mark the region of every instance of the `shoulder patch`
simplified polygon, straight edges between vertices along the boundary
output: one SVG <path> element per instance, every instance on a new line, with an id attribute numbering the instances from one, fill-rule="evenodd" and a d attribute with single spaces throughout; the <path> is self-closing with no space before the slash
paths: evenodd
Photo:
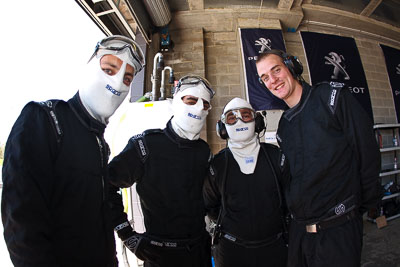
<path id="1" fill-rule="evenodd" d="M 149 152 L 145 142 L 145 137 L 144 139 L 145 133 L 140 133 L 142 134 L 138 134 L 131 137 L 131 141 L 133 142 L 138 153 L 140 157 L 142 162 L 144 163 L 148 157 L 149 156 Z"/>
<path id="2" fill-rule="evenodd" d="M 146 130 L 141 134 L 146 135 L 158 133 L 162 133 L 163 131 L 162 129 L 156 128 L 154 129 L 150 129 Z"/>
<path id="3" fill-rule="evenodd" d="M 57 137 L 57 142 L 60 142 L 63 134 L 63 132 L 60 125 L 57 117 L 55 111 L 55 107 L 57 104 L 59 100 L 46 100 L 48 101 L 37 102 L 46 112 L 50 118 L 54 130 L 55 130 Z"/>
<path id="4" fill-rule="evenodd" d="M 343 83 L 335 82 L 330 82 L 330 92 L 328 102 L 328 106 L 333 115 L 334 114 L 336 109 L 339 96 L 340 92 L 344 85 Z"/>
<path id="5" fill-rule="evenodd" d="M 142 138 L 144 135 L 144 133 L 139 133 L 141 134 L 137 134 L 131 137 L 132 141 L 133 141 L 137 139 Z"/>

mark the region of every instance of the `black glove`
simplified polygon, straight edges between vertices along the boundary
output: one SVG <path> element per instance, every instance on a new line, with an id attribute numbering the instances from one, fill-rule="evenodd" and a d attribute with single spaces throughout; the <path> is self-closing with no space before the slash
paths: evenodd
<path id="1" fill-rule="evenodd" d="M 116 227 L 115 229 L 118 235 L 123 242 L 124 245 L 132 252 L 136 255 L 136 257 L 144 261 L 157 261 L 159 254 L 155 245 L 150 244 L 150 240 L 145 236 L 134 231 L 128 222 L 124 222 Z"/>
<path id="2" fill-rule="evenodd" d="M 132 231 L 130 236 L 123 240 L 122 240 L 124 245 L 132 252 L 136 255 L 138 249 L 143 239 L 142 235 L 139 234 L 134 231 Z"/>

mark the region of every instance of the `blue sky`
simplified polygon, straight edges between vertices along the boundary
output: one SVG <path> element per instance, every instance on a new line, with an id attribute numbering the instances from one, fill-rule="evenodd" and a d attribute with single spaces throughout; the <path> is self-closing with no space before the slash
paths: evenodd
<path id="1" fill-rule="evenodd" d="M 105 36 L 80 7 L 75 1 L 70 0 L 64 1 L 41 0 L 39 1 L 3 1 L 2 6 L 2 13 L 0 17 L 1 33 L 0 49 L 1 53 L 0 70 L 1 93 L 0 102 L 0 143 L 5 144 L 12 127 L 25 104 L 32 100 L 39 101 L 55 98 L 67 100 L 75 94 L 79 85 L 79 73 L 90 57 L 98 40 Z"/>

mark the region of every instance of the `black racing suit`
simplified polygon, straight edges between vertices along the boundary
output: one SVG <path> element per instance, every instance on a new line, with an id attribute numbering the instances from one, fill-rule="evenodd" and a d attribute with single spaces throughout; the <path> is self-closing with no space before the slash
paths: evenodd
<path id="1" fill-rule="evenodd" d="M 103 137 L 105 126 L 93 118 L 86 112 L 77 94 L 67 102 L 59 100 L 55 108 L 56 117 L 62 132 L 61 136 L 57 135 L 54 121 L 39 103 L 31 102 L 26 105 L 14 125 L 7 141 L 3 168 L 2 219 L 4 227 L 4 237 L 14 266 L 36 266 L 40 267 L 71 266 L 117 266 L 113 228 L 109 219 L 111 214 L 107 202 L 107 170 L 108 148 Z"/>
<path id="2" fill-rule="evenodd" d="M 286 266 L 287 258 L 287 247 L 282 234 L 285 228 L 283 224 L 285 211 L 284 200 L 281 194 L 281 184 L 288 179 L 288 169 L 278 147 L 270 144 L 261 143 L 261 147 L 258 156 L 256 167 L 253 174 L 243 174 L 228 147 L 221 151 L 214 157 L 208 178 L 204 185 L 204 197 L 209 218 L 217 223 L 220 210 L 223 206 L 220 221 L 221 238 L 214 237 L 214 244 L 218 243 L 213 247 L 216 266 L 221 267 L 241 267 Z M 269 155 L 268 159 L 265 153 Z"/>
<path id="3" fill-rule="evenodd" d="M 211 153 L 207 143 L 202 140 L 190 140 L 181 138 L 173 131 L 170 120 L 164 130 L 157 129 L 147 130 L 142 134 L 132 137 L 123 151 L 112 160 L 109 165 L 110 180 L 114 188 L 112 202 L 115 217 L 114 226 L 119 225 L 127 220 L 127 216 L 123 211 L 121 200 L 117 192 L 118 188 L 124 188 L 129 187 L 136 183 L 136 189 L 140 198 L 146 231 L 142 236 L 155 242 L 150 243 L 136 255 L 144 260 L 146 266 L 203 267 L 211 265 L 210 244 L 210 239 L 205 229 L 205 209 L 202 194 L 202 188 L 208 169 Z M 160 245 L 166 243 L 179 245 L 177 247 Z M 147 251 L 145 256 L 143 258 L 143 250 Z"/>
<path id="4" fill-rule="evenodd" d="M 293 216 L 294 221 L 291 225 L 289 247 L 289 266 L 358 266 L 360 262 L 362 241 L 362 215 L 368 208 L 375 208 L 381 197 L 381 192 L 379 179 L 380 163 L 379 149 L 373 131 L 373 125 L 371 120 L 360 104 L 356 101 L 347 88 L 336 84 L 331 87 L 329 83 L 322 83 L 313 87 L 303 82 L 303 90 L 300 102 L 294 107 L 284 112 L 280 121 L 277 134 L 278 141 L 289 162 L 291 175 L 291 180 L 286 189 L 287 205 Z M 321 221 L 318 233 L 306 232 L 306 225 L 314 224 Z"/>

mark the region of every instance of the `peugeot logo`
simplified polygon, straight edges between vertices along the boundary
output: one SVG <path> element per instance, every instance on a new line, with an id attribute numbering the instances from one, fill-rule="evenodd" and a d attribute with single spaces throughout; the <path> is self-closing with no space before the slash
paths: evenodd
<path id="1" fill-rule="evenodd" d="M 340 55 L 335 52 L 330 52 L 329 55 L 324 57 L 327 61 L 326 60 L 325 64 L 334 66 L 333 73 L 331 77 L 333 79 L 337 79 L 339 78 L 339 74 L 342 74 L 343 75 L 345 80 L 350 80 L 350 76 L 348 74 L 345 69 L 344 60 L 345 60 L 343 56 L 344 55 Z"/>
<path id="2" fill-rule="evenodd" d="M 256 40 L 255 43 L 256 46 L 261 46 L 259 53 L 263 53 L 266 50 L 271 50 L 271 41 L 270 39 L 260 38 L 258 39 L 260 40 Z"/>

